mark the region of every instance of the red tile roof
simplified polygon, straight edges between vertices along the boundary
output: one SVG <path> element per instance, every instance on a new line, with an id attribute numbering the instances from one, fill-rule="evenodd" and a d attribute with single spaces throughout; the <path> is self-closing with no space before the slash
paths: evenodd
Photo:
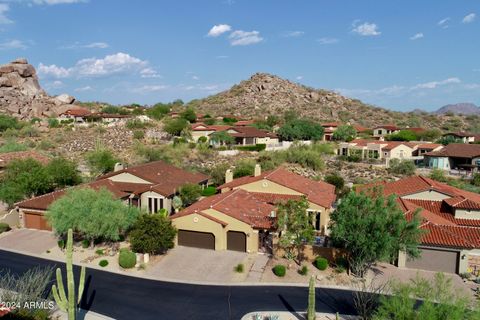
<path id="1" fill-rule="evenodd" d="M 62 113 L 61 115 L 68 115 L 81 117 L 90 115 L 91 113 L 92 112 L 88 109 L 84 108 L 71 108 L 73 109 L 69 109 Z"/>
<path id="2" fill-rule="evenodd" d="M 456 143 L 452 143 L 447 145 L 440 150 L 426 153 L 425 155 L 435 157 L 435 156 L 440 157 L 452 157 L 471 158 L 480 157 L 480 144 L 472 144 Z"/>
<path id="3" fill-rule="evenodd" d="M 337 122 L 329 122 L 327 123 L 322 123 L 321 126 L 325 128 L 326 127 L 337 127 L 341 125 L 341 123 Z"/>
<path id="4" fill-rule="evenodd" d="M 243 185 L 262 180 L 264 179 L 276 183 L 305 195 L 309 201 L 325 208 L 330 208 L 333 204 L 336 198 L 334 186 L 322 181 L 315 181 L 289 171 L 281 167 L 277 168 L 277 169 L 265 172 L 256 177 L 252 176 L 248 176 L 236 179 L 229 183 L 224 184 L 218 187 L 220 189 L 241 187 Z"/>
<path id="5" fill-rule="evenodd" d="M 229 125 L 207 125 L 203 123 L 197 123 L 192 125 L 192 131 L 225 131 L 231 128 L 233 127 Z"/>
<path id="6" fill-rule="evenodd" d="M 433 150 L 439 147 L 440 147 L 444 146 L 442 144 L 430 143 L 420 143 L 422 144 L 418 144 L 417 147 L 418 149 L 422 149 Z"/>
<path id="7" fill-rule="evenodd" d="M 250 225 L 254 228 L 268 229 L 272 228 L 274 224 L 274 220 L 271 216 L 271 214 L 276 208 L 272 205 L 264 202 L 260 200 L 251 193 L 241 189 L 237 189 L 225 193 L 221 193 L 210 197 L 205 198 L 195 203 L 183 210 L 173 215 L 170 219 L 174 219 L 195 213 L 200 214 L 203 210 L 213 209 Z M 207 215 L 209 214 L 204 212 L 202 213 Z"/>
<path id="8" fill-rule="evenodd" d="M 251 137 L 264 138 L 266 137 L 275 138 L 278 136 L 274 133 L 272 133 L 265 130 L 258 129 L 254 127 L 244 126 L 236 126 L 229 129 L 231 129 L 237 132 L 235 133 L 230 133 L 231 136 L 236 137 L 250 138 Z"/>
<path id="9" fill-rule="evenodd" d="M 462 248 L 469 248 L 471 249 L 480 247 L 480 229 L 476 228 L 463 227 L 459 226 L 447 226 L 437 225 L 429 222 L 423 225 L 421 228 L 426 231 L 421 240 L 422 243 L 427 245 L 447 247 Z"/>
<path id="10" fill-rule="evenodd" d="M 256 122 L 253 120 L 241 120 L 236 122 L 235 121 L 235 126 L 248 126 L 253 124 Z"/>
<path id="11" fill-rule="evenodd" d="M 385 129 L 394 131 L 399 130 L 400 130 L 400 128 L 394 125 L 379 125 L 381 126 L 377 126 L 373 129 Z"/>
<path id="12" fill-rule="evenodd" d="M 31 158 L 43 164 L 47 164 L 50 160 L 50 158 L 46 156 L 35 151 L 18 151 L 16 152 L 1 153 L 0 156 L 0 168 L 3 167 L 7 166 L 11 161 L 18 160 L 24 160 L 30 158 Z"/>

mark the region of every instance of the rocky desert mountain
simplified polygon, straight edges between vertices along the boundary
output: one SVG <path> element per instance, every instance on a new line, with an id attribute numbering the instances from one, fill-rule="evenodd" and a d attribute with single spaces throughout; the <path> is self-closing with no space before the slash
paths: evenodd
<path id="1" fill-rule="evenodd" d="M 472 103 L 458 103 L 456 104 L 449 104 L 442 107 L 435 111 L 436 114 L 443 114 L 450 113 L 468 115 L 480 115 L 480 107 Z"/>
<path id="2" fill-rule="evenodd" d="M 72 107 L 75 99 L 67 94 L 63 94 L 56 97 L 49 96 L 40 86 L 35 68 L 24 58 L 20 58 L 8 63 L 0 66 L 0 113 L 7 114 L 23 120 L 27 120 L 35 117 L 42 118 L 55 116 L 67 109 Z"/>
<path id="3" fill-rule="evenodd" d="M 293 110 L 301 117 L 306 117 L 321 121 L 339 121 L 355 123 L 370 127 L 381 124 L 394 124 L 414 127 L 421 126 L 447 129 L 451 127 L 450 122 L 454 121 L 455 125 L 466 129 L 471 125 L 461 117 L 451 119 L 452 117 L 441 115 L 434 115 L 424 111 L 416 110 L 408 113 L 393 111 L 366 104 L 358 100 L 345 97 L 335 92 L 308 87 L 267 73 L 255 73 L 250 79 L 242 81 L 224 92 L 201 99 L 191 101 L 189 104 L 201 112 L 213 115 L 222 115 L 229 114 L 246 118 L 263 118 L 269 115 L 282 116 L 286 110 Z"/>

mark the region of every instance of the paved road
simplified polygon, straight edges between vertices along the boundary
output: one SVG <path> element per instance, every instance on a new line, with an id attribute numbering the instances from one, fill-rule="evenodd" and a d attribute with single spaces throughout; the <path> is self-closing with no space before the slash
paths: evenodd
<path id="1" fill-rule="evenodd" d="M 164 319 L 240 319 L 244 314 L 254 311 L 304 311 L 307 306 L 308 289 L 297 287 L 269 286 L 210 286 L 183 284 L 157 281 L 126 276 L 88 268 L 86 287 L 82 307 L 117 319 L 159 320 Z M 316 293 L 316 304 L 317 312 L 338 312 L 346 314 L 354 314 L 351 291 L 317 288 Z M 0 250 L 0 269 L 9 269 L 15 273 L 20 274 L 37 265 L 60 265 L 55 262 Z"/>

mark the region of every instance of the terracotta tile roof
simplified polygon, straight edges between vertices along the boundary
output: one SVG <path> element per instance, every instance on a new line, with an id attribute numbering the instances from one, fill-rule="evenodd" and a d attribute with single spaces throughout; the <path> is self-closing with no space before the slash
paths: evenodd
<path id="1" fill-rule="evenodd" d="M 315 181 L 289 171 L 281 167 L 277 168 L 277 169 L 265 172 L 256 177 L 252 176 L 248 176 L 236 179 L 229 183 L 224 184 L 218 187 L 219 189 L 240 187 L 240 186 L 265 179 L 296 191 L 305 195 L 309 201 L 325 208 L 330 208 L 333 204 L 336 198 L 334 186 L 322 181 Z"/>
<path id="2" fill-rule="evenodd" d="M 337 127 L 341 125 L 341 123 L 337 122 L 328 122 L 326 123 L 322 123 L 321 126 L 325 128 L 326 127 Z"/>
<path id="3" fill-rule="evenodd" d="M 443 226 L 430 223 L 426 223 L 420 228 L 426 231 L 421 240 L 422 243 L 428 245 L 446 247 L 463 248 L 467 248 L 471 249 L 480 247 L 480 229 L 476 228 L 463 227 L 459 226 Z"/>
<path id="4" fill-rule="evenodd" d="M 253 120 L 241 120 L 236 122 L 235 121 L 235 126 L 248 126 L 253 124 L 256 122 Z"/>
<path id="5" fill-rule="evenodd" d="M 206 125 L 202 123 L 197 123 L 193 125 L 192 126 L 192 131 L 225 131 L 233 127 L 229 125 Z"/>
<path id="6" fill-rule="evenodd" d="M 450 132 L 452 133 L 447 133 L 442 136 L 450 136 L 448 135 L 459 137 L 466 137 L 466 138 L 470 137 L 474 137 L 474 139 L 475 141 L 480 138 L 480 134 L 477 134 L 465 132 Z"/>
<path id="7" fill-rule="evenodd" d="M 136 166 L 129 167 L 124 169 L 101 176 L 99 179 L 106 179 L 122 173 L 129 173 L 138 177 L 151 183 L 152 185 L 139 190 L 136 192 L 143 192 L 149 189 L 151 189 L 165 196 L 169 196 L 175 193 L 183 185 L 187 183 L 194 183 L 196 184 L 204 182 L 208 180 L 208 176 L 200 173 L 193 173 L 169 164 L 163 161 L 155 161 L 152 162 Z"/>
<path id="8" fill-rule="evenodd" d="M 241 127 L 236 126 L 229 129 L 231 129 L 237 132 L 235 133 L 230 133 L 231 136 L 236 137 L 241 137 L 245 138 L 254 137 L 261 138 L 268 137 L 275 138 L 278 136 L 274 133 L 272 133 L 265 130 L 258 129 L 254 127 L 245 126 Z"/>
<path id="9" fill-rule="evenodd" d="M 394 131 L 399 130 L 400 130 L 400 128 L 394 125 L 379 125 L 381 126 L 377 126 L 373 129 L 385 129 Z"/>
<path id="10" fill-rule="evenodd" d="M 297 200 L 301 199 L 301 196 L 297 195 L 282 194 L 268 193 L 254 192 L 250 192 L 253 196 L 259 200 L 270 204 L 274 204 L 285 203 L 289 200 Z"/>
<path id="11" fill-rule="evenodd" d="M 426 153 L 425 155 L 435 157 L 435 156 L 442 157 L 452 157 L 471 158 L 480 157 L 480 144 L 472 144 L 456 143 L 452 143 L 445 146 L 440 150 Z"/>
<path id="12" fill-rule="evenodd" d="M 91 188 L 95 190 L 99 190 L 101 188 L 105 188 L 113 194 L 117 198 L 123 198 L 129 196 L 130 193 L 121 190 L 121 187 L 111 180 L 106 179 L 104 180 L 98 180 L 87 184 L 83 184 L 78 186 L 60 190 L 56 191 L 29 199 L 20 202 L 16 204 L 19 208 L 41 210 L 47 210 L 48 206 L 60 198 L 65 194 L 66 190 L 73 188 Z"/>
<path id="13" fill-rule="evenodd" d="M 83 116 L 87 116 L 91 114 L 91 112 L 89 109 L 83 108 L 73 108 L 67 110 L 61 114 L 59 115 L 68 115 L 81 117 Z"/>
<path id="14" fill-rule="evenodd" d="M 370 130 L 369 128 L 361 126 L 362 125 L 353 124 L 352 126 L 354 127 L 357 132 L 364 132 Z"/>
<path id="15" fill-rule="evenodd" d="M 50 158 L 39 153 L 35 151 L 16 151 L 18 152 L 14 152 L 2 153 L 0 155 L 0 168 L 3 167 L 7 166 L 11 161 L 16 160 L 24 160 L 30 158 L 31 158 L 38 161 L 43 164 L 47 164 L 50 160 Z"/>
<path id="16" fill-rule="evenodd" d="M 444 146 L 442 144 L 430 143 L 420 143 L 422 144 L 418 144 L 417 147 L 418 149 L 422 149 L 433 150 L 439 147 L 440 147 Z"/>
<path id="17" fill-rule="evenodd" d="M 408 130 L 416 133 L 420 133 L 425 131 L 425 129 L 420 127 L 411 127 L 409 128 L 405 128 L 405 130 Z"/>
<path id="18" fill-rule="evenodd" d="M 275 207 L 258 199 L 252 194 L 241 189 L 237 189 L 228 192 L 219 194 L 205 198 L 195 203 L 170 217 L 174 219 L 195 213 L 199 213 L 205 210 L 213 209 L 250 225 L 255 228 L 269 229 L 273 227 L 274 219 L 270 217 L 271 213 L 275 210 Z"/>

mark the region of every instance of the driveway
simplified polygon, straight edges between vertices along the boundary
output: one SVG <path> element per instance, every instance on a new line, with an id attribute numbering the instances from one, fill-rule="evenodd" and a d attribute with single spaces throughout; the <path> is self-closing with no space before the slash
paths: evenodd
<path id="1" fill-rule="evenodd" d="M 7 250 L 14 250 L 21 251 L 26 253 L 39 254 L 43 253 L 57 245 L 57 240 L 55 236 L 52 232 L 48 231 L 28 229 L 14 229 L 0 236 L 0 248 L 3 248 Z"/>
<path id="2" fill-rule="evenodd" d="M 211 250 L 178 246 L 169 251 L 165 257 L 153 266 L 147 268 L 146 273 L 155 277 L 166 279 L 189 281 L 214 282 L 220 283 L 223 282 L 230 282 L 235 275 L 234 268 L 237 264 L 241 263 L 248 257 L 247 253 L 232 251 L 217 251 Z"/>

